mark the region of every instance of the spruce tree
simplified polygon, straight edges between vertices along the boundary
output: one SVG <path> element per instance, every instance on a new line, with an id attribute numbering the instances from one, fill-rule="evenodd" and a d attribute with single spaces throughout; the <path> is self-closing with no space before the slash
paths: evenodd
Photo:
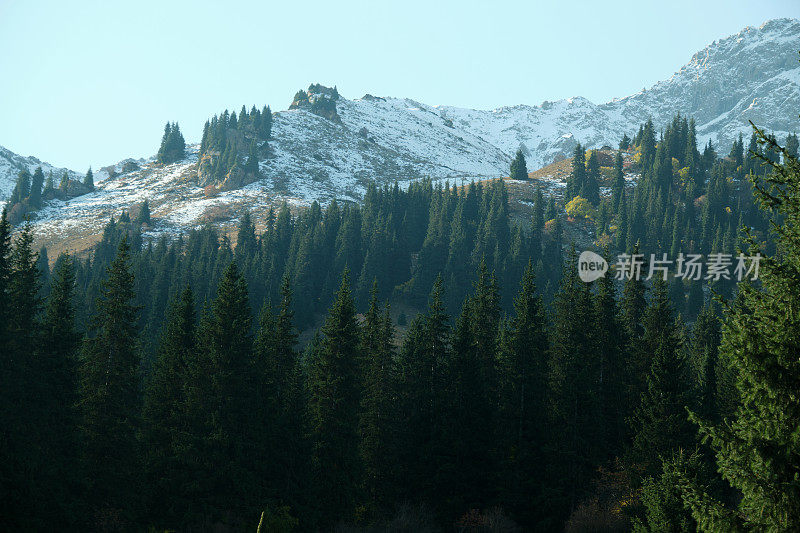
<path id="1" fill-rule="evenodd" d="M 612 212 L 616 214 L 620 212 L 620 206 L 625 187 L 625 183 L 623 165 L 623 159 L 621 151 L 618 151 L 616 155 L 614 169 L 614 178 L 612 188 Z"/>
<path id="2" fill-rule="evenodd" d="M 392 430 L 394 375 L 394 348 L 393 343 L 394 329 L 390 319 L 388 306 L 381 312 L 377 299 L 378 288 L 375 282 L 371 291 L 371 298 L 369 308 L 366 314 L 361 338 L 363 392 L 361 407 L 361 455 L 364 467 L 364 482 L 365 496 L 375 512 L 385 511 L 391 500 L 394 475 L 392 448 Z"/>
<path id="3" fill-rule="evenodd" d="M 439 502 L 447 485 L 442 482 L 439 466 L 444 459 L 452 456 L 443 434 L 446 421 L 445 412 L 447 384 L 445 367 L 452 354 L 450 320 L 445 310 L 442 279 L 438 276 L 432 288 L 426 313 L 418 315 L 410 323 L 398 360 L 399 386 L 397 428 L 398 426 L 399 498 L 420 502 Z"/>
<path id="4" fill-rule="evenodd" d="M 342 277 L 342 282 L 322 329 L 323 336 L 320 348 L 309 368 L 309 422 L 313 445 L 312 466 L 316 490 L 320 491 L 316 502 L 319 524 L 329 526 L 337 520 L 349 518 L 354 512 L 361 469 L 358 447 L 358 418 L 360 398 L 358 368 L 360 355 L 359 342 L 359 332 L 349 280 L 349 275 L 346 270 Z"/>
<path id="5" fill-rule="evenodd" d="M 643 349 L 642 338 L 644 334 L 644 320 L 647 303 L 645 296 L 646 289 L 640 276 L 634 275 L 625 280 L 619 308 L 620 314 L 620 321 L 623 327 L 625 344 L 625 371 L 624 375 L 625 389 L 625 404 L 630 407 L 638 404 L 640 394 L 646 389 L 646 377 L 650 363 L 649 354 Z M 630 255 L 635 255 L 639 254 L 638 247 L 635 247 Z"/>
<path id="6" fill-rule="evenodd" d="M 698 412 L 707 420 L 714 422 L 719 421 L 718 396 L 718 381 L 719 361 L 718 352 L 720 340 L 720 333 L 719 322 L 713 304 L 710 302 L 703 306 L 694 323 L 691 353 L 695 360 L 693 365 L 698 379 L 699 399 Z"/>
<path id="7" fill-rule="evenodd" d="M 575 508 L 602 453 L 601 444 L 603 421 L 600 406 L 599 376 L 600 364 L 592 329 L 587 327 L 594 319 L 589 284 L 579 280 L 577 273 L 577 258 L 573 249 L 565 264 L 565 273 L 554 302 L 555 312 L 549 368 L 550 414 L 552 423 L 560 428 L 551 436 L 554 453 L 550 475 L 560 492 L 559 501 L 554 502 L 562 513 Z"/>
<path id="8" fill-rule="evenodd" d="M 66 171 L 64 171 L 60 179 L 59 184 L 59 189 L 62 193 L 66 193 L 68 191 L 69 187 L 69 177 Z"/>
<path id="9" fill-rule="evenodd" d="M 586 178 L 585 155 L 585 149 L 579 144 L 577 144 L 573 152 L 572 165 L 572 171 L 567 180 L 567 185 L 565 195 L 567 201 L 580 194 L 581 191 L 584 187 L 584 183 Z"/>
<path id="10" fill-rule="evenodd" d="M 8 505 L 7 524 L 13 529 L 35 529 L 40 528 L 36 496 L 37 483 L 41 469 L 47 467 L 40 452 L 40 441 L 45 430 L 46 415 L 39 401 L 41 382 L 38 375 L 40 359 L 36 352 L 39 342 L 40 284 L 36 254 L 32 249 L 32 235 L 29 223 L 25 225 L 15 239 L 10 254 L 4 305 L 7 322 L 4 326 L 6 340 L 3 353 L 4 399 L 9 402 L 3 406 L 3 425 L 8 434 L 7 440 L 3 442 L 4 456 L 9 462 L 4 466 L 3 479 L 7 491 L 5 499 Z"/>
<path id="11" fill-rule="evenodd" d="M 525 157 L 521 149 L 518 149 L 513 160 L 512 161 L 510 167 L 510 178 L 514 180 L 528 180 L 528 172 Z"/>
<path id="12" fill-rule="evenodd" d="M 139 429 L 140 401 L 139 369 L 140 361 L 137 333 L 138 308 L 135 304 L 134 282 L 128 240 L 125 236 L 120 243 L 116 256 L 107 270 L 107 278 L 103 281 L 88 339 L 84 342 L 80 371 L 80 405 L 82 413 L 83 452 L 89 486 L 89 497 L 93 504 L 94 520 L 103 520 L 112 515 L 120 514 L 123 520 L 131 520 L 137 506 L 139 473 L 140 469 L 136 436 Z"/>
<path id="13" fill-rule="evenodd" d="M 8 288 L 8 327 L 10 346 L 10 352 L 17 354 L 22 364 L 33 363 L 32 359 L 36 343 L 39 314 L 41 307 L 40 289 L 41 283 L 36 252 L 32 249 L 33 241 L 32 227 L 26 223 L 14 241 L 10 257 L 10 274 Z"/>
<path id="14" fill-rule="evenodd" d="M 642 394 L 639 404 L 630 420 L 633 436 L 630 459 L 644 476 L 658 475 L 661 471 L 661 459 L 668 459 L 679 449 L 688 449 L 695 444 L 694 433 L 687 416 L 687 408 L 692 407 L 692 387 L 688 366 L 682 346 L 682 338 L 678 323 L 674 317 L 665 282 L 659 276 L 653 285 L 653 293 L 644 318 L 644 333 L 641 341 L 643 349 L 651 359 L 650 368 L 646 378 L 646 388 Z"/>
<path id="15" fill-rule="evenodd" d="M 94 186 L 93 173 L 90 166 L 84 178 L 83 182 L 84 188 L 85 186 L 88 190 L 90 192 L 94 190 Z"/>
<path id="16" fill-rule="evenodd" d="M 236 522 L 243 521 L 257 514 L 254 500 L 260 492 L 261 483 L 253 470 L 252 461 L 256 454 L 253 438 L 254 411 L 252 406 L 255 377 L 253 359 L 252 318 L 247 286 L 236 262 L 231 261 L 225 269 L 219 282 L 216 296 L 209 312 L 200 329 L 201 367 L 207 368 L 208 378 L 199 377 L 198 392 L 201 396 L 201 410 L 205 412 L 204 426 L 207 432 L 202 439 L 205 467 L 210 468 L 208 481 L 210 490 L 208 506 L 217 517 Z"/>
<path id="17" fill-rule="evenodd" d="M 500 498 L 521 521 L 530 526 L 544 514 L 539 511 L 541 492 L 540 484 L 544 474 L 544 451 L 547 428 L 547 366 L 549 347 L 543 303 L 537 294 L 532 263 L 528 262 L 519 291 L 514 301 L 514 315 L 503 335 L 499 367 L 499 414 L 498 435 L 502 440 L 499 449 L 502 462 Z"/>
<path id="18" fill-rule="evenodd" d="M 41 167 L 39 166 L 35 170 L 31 180 L 31 185 L 29 199 L 30 206 L 37 210 L 42 207 L 42 192 L 45 178 Z"/>
<path id="19" fill-rule="evenodd" d="M 603 421 L 603 447 L 608 458 L 612 458 L 620 453 L 626 434 L 624 417 L 629 407 L 626 403 L 625 392 L 625 364 L 626 332 L 619 315 L 612 275 L 608 273 L 596 281 L 593 306 L 597 348 L 599 359 L 599 384 Z M 608 251 L 603 254 L 608 257 Z"/>
<path id="20" fill-rule="evenodd" d="M 798 157 L 798 149 L 800 145 L 797 134 L 788 134 L 785 144 L 785 152 L 786 156 L 796 158 Z"/>
<path id="21" fill-rule="evenodd" d="M 593 206 L 597 206 L 600 200 L 599 195 L 600 167 L 596 149 L 592 150 L 586 163 L 586 169 L 584 181 L 579 193 L 583 197 L 587 199 Z"/>
<path id="22" fill-rule="evenodd" d="M 725 504 L 714 497 L 690 472 L 678 467 L 684 501 L 691 506 L 695 518 L 703 531 L 786 531 L 795 529 L 800 520 L 800 468 L 796 459 L 800 453 L 800 404 L 797 400 L 800 378 L 797 362 L 797 340 L 800 336 L 800 320 L 792 310 L 800 296 L 800 228 L 800 209 L 796 199 L 800 197 L 800 164 L 793 157 L 784 157 L 784 163 L 769 162 L 770 173 L 765 177 L 751 176 L 756 194 L 763 208 L 774 210 L 781 217 L 774 228 L 777 242 L 776 254 L 761 258 L 758 283 L 740 283 L 740 304 L 728 308 L 723 326 L 720 355 L 729 361 L 737 375 L 736 385 L 740 398 L 740 403 L 732 419 L 715 424 L 694 414 L 693 419 L 699 423 L 701 435 L 708 441 L 715 453 L 718 471 L 739 495 L 732 504 Z M 786 153 L 757 129 L 758 140 L 777 153 Z M 753 255 L 762 251 L 751 236 L 749 253 Z"/>
<path id="23" fill-rule="evenodd" d="M 136 219 L 137 224 L 141 225 L 144 224 L 150 224 L 151 220 L 151 216 L 149 202 L 146 198 L 142 204 Z"/>
<path id="24" fill-rule="evenodd" d="M 26 168 L 18 172 L 16 184 L 9 202 L 9 205 L 13 206 L 16 202 L 22 202 L 29 197 L 31 188 L 31 181 L 32 181 L 30 173 Z"/>
<path id="25" fill-rule="evenodd" d="M 500 312 L 499 290 L 495 276 L 488 271 L 485 262 L 481 262 L 473 295 L 465 301 L 453 335 L 453 353 L 447 369 L 449 395 L 448 431 L 453 459 L 451 479 L 449 483 L 454 488 L 453 505 L 461 506 L 454 511 L 483 507 L 492 497 L 495 484 L 496 467 L 495 440 L 493 435 L 497 422 L 497 396 L 498 392 L 497 371 Z"/>
<path id="26" fill-rule="evenodd" d="M 75 284 L 75 269 L 73 259 L 67 255 L 62 255 L 57 262 L 41 326 L 42 336 L 37 353 L 38 365 L 37 380 L 40 393 L 37 403 L 41 426 L 44 430 L 39 444 L 44 466 L 39 472 L 44 478 L 37 481 L 50 489 L 41 493 L 39 499 L 39 514 L 45 523 L 59 523 L 71 527 L 80 522 L 80 482 L 82 471 L 79 460 L 79 414 L 77 410 L 78 392 L 78 354 L 81 336 L 76 329 Z"/>
<path id="27" fill-rule="evenodd" d="M 262 311 L 254 349 L 255 355 L 258 405 L 258 423 L 262 432 L 259 447 L 263 453 L 258 466 L 264 481 L 266 497 L 273 502 L 285 501 L 296 507 L 303 479 L 305 443 L 302 437 L 303 409 L 303 384 L 301 380 L 301 371 L 295 348 L 297 341 L 297 333 L 294 326 L 290 280 L 287 275 L 283 280 L 280 290 L 281 299 L 276 313 L 267 305 Z"/>
<path id="28" fill-rule="evenodd" d="M 186 412 L 186 396 L 189 383 L 189 368 L 196 356 L 196 325 L 194 295 L 188 285 L 182 292 L 176 295 L 170 303 L 153 368 L 145 387 L 142 417 L 145 470 L 149 500 L 149 513 L 154 522 L 166 526 L 175 526 L 179 524 L 182 491 L 181 487 L 190 480 L 185 452 L 185 429 L 188 419 Z"/>

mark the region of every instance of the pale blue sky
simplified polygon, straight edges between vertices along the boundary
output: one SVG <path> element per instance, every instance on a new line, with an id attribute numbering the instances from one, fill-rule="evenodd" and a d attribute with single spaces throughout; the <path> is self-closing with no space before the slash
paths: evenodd
<path id="1" fill-rule="evenodd" d="M 503 105 L 534 104 L 580 94 L 597 103 L 633 93 L 671 75 L 697 50 L 716 39 L 776 17 L 800 17 L 798 0 L 729 1 L 634 1 L 460 2 L 408 1 L 390 3 L 346 1 L 259 2 L 71 1 L 0 0 L 0 144 L 19 153 L 78 170 L 105 165 L 127 157 L 151 156 L 157 149 L 165 120 L 178 121 L 188 142 L 198 142 L 204 120 L 225 108 L 270 104 L 273 110 L 286 109 L 295 91 L 313 82 L 337 86 L 344 97 L 357 98 L 365 93 L 410 97 L 426 103 L 489 109 Z"/>

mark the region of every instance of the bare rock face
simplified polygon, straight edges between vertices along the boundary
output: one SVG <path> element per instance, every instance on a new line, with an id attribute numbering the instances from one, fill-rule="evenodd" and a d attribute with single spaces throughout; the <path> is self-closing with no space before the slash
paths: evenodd
<path id="1" fill-rule="evenodd" d="M 221 181 L 214 175 L 213 170 L 216 159 L 224 155 L 217 151 L 210 151 L 202 155 L 198 162 L 197 171 L 197 183 L 202 187 L 213 185 L 219 190 L 230 190 L 244 186 L 256 180 L 260 177 L 257 172 L 246 172 L 239 166 L 234 166 Z M 226 139 L 230 141 L 231 149 L 235 150 L 238 154 L 247 153 L 252 139 L 245 136 L 240 130 L 227 129 Z M 268 148 L 266 144 L 260 150 L 263 154 L 267 154 Z"/>

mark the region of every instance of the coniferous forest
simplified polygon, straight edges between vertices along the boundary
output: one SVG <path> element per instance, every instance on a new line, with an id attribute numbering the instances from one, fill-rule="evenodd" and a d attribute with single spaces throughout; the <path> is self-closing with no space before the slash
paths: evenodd
<path id="1" fill-rule="evenodd" d="M 622 140 L 613 163 L 602 166 L 598 152 L 576 146 L 564 200 L 537 190 L 529 223 L 513 223 L 503 180 L 452 187 L 419 180 L 406 189 L 370 186 L 361 205 L 333 202 L 293 211 L 286 205 L 257 215 L 267 223 L 256 231 L 255 216 L 242 215 L 235 241 L 207 226 L 172 240 L 148 241 L 141 234 L 142 219 L 123 212 L 108 224 L 91 257 L 58 256 L 51 266 L 45 249 L 35 252 L 31 227 L 0 222 L 0 515 L 4 530 L 143 531 L 791 531 L 800 526 L 800 344 L 800 168 L 795 135 L 782 142 L 756 128 L 748 144 L 741 137 L 726 155 L 710 144 L 698 148 L 693 120 L 678 116 L 658 128 L 650 121 Z M 654 278 L 617 280 L 610 274 L 588 284 L 577 277 L 577 252 L 566 226 L 591 211 L 593 244 L 610 262 L 616 253 L 762 254 L 759 280 Z M 241 140 L 227 131 L 237 115 L 227 113 L 206 125 L 201 151 L 215 174 L 230 173 Z M 237 124 L 270 138 L 271 113 L 242 110 Z M 177 124 L 167 124 L 159 158 L 174 160 L 185 148 Z M 14 192 L 17 202 L 41 203 L 27 181 Z M 633 154 L 636 183 L 625 180 L 622 152 Z M 527 171 L 521 151 L 513 162 L 512 176 L 525 180 Z"/>

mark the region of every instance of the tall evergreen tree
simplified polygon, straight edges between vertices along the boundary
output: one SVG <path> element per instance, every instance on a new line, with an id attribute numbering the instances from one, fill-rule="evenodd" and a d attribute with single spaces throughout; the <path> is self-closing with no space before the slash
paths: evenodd
<path id="1" fill-rule="evenodd" d="M 42 467 L 38 474 L 44 478 L 37 481 L 49 490 L 40 492 L 38 513 L 45 523 L 60 523 L 72 528 L 80 522 L 80 483 L 82 471 L 79 460 L 79 418 L 77 409 L 78 393 L 78 353 L 81 337 L 76 329 L 75 288 L 75 267 L 71 256 L 65 255 L 57 262 L 42 322 L 42 336 L 37 353 L 38 414 L 42 417 L 38 422 L 43 431 L 40 439 Z"/>
<path id="2" fill-rule="evenodd" d="M 410 324 L 398 361 L 399 381 L 399 414 L 397 421 L 399 429 L 399 498 L 419 502 L 438 502 L 445 487 L 437 466 L 452 455 L 443 434 L 447 385 L 445 366 L 452 352 L 449 317 L 445 311 L 442 280 L 439 276 L 434 283 L 429 299 L 428 308 L 424 315 L 417 315 Z"/>
<path id="3" fill-rule="evenodd" d="M 537 294 L 534 278 L 533 265 L 529 261 L 521 282 L 520 290 L 514 301 L 514 315 L 503 335 L 501 354 L 499 363 L 500 375 L 499 413 L 498 436 L 502 439 L 499 452 L 503 461 L 501 499 L 522 522 L 530 526 L 543 518 L 540 508 L 541 484 L 545 471 L 543 450 L 546 445 L 545 437 L 547 433 L 547 366 L 549 347 L 544 309 L 541 299 Z"/>
<path id="4" fill-rule="evenodd" d="M 620 320 L 613 281 L 610 274 L 597 280 L 593 304 L 594 326 L 597 332 L 595 341 L 597 346 L 599 362 L 598 384 L 603 421 L 603 447 L 609 459 L 620 454 L 626 435 L 624 418 L 628 408 L 626 402 L 624 373 L 625 365 L 626 331 Z"/>
<path id="5" fill-rule="evenodd" d="M 593 206 L 597 206 L 600 200 L 599 195 L 600 166 L 596 150 L 592 150 L 586 163 L 585 177 L 581 188 L 579 194 L 590 202 Z"/>
<path id="6" fill-rule="evenodd" d="M 391 501 L 394 470 L 392 451 L 392 429 L 394 377 L 394 348 L 393 343 L 394 329 L 390 319 L 388 305 L 381 314 L 377 299 L 378 287 L 375 281 L 371 293 L 371 299 L 362 330 L 361 349 L 363 360 L 363 392 L 361 408 L 361 443 L 360 447 L 364 470 L 365 497 L 374 507 L 373 511 L 381 511 L 385 513 Z"/>
<path id="7" fill-rule="evenodd" d="M 4 442 L 6 457 L 9 463 L 3 477 L 9 506 L 8 523 L 12 529 L 35 529 L 42 524 L 37 524 L 37 474 L 46 465 L 38 452 L 46 415 L 39 404 L 40 383 L 38 374 L 40 359 L 35 352 L 39 345 L 40 307 L 40 284 L 36 254 L 32 249 L 33 238 L 29 224 L 25 224 L 15 239 L 8 259 L 7 284 L 3 307 L 7 309 L 5 329 L 6 340 L 3 353 L 3 370 L 5 379 L 4 400 L 9 402 L 3 409 L 4 428 L 8 433 L 8 440 Z"/>
<path id="8" fill-rule="evenodd" d="M 591 330 L 585 326 L 593 322 L 593 313 L 591 302 L 590 286 L 579 279 L 577 273 L 577 258 L 573 249 L 565 263 L 565 273 L 555 300 L 555 322 L 553 326 L 549 369 L 551 402 L 550 414 L 552 423 L 561 427 L 552 437 L 552 445 L 555 451 L 552 465 L 557 471 L 550 474 L 560 491 L 560 501 L 556 502 L 561 512 L 574 510 L 600 457 L 601 452 L 602 418 L 598 386 L 600 365 Z"/>
<path id="9" fill-rule="evenodd" d="M 673 314 L 665 282 L 659 276 L 653 286 L 653 293 L 644 318 L 643 348 L 651 358 L 651 365 L 646 380 L 647 385 L 639 405 L 630 421 L 634 435 L 630 459 L 640 468 L 644 475 L 658 475 L 661 471 L 661 459 L 668 459 L 679 449 L 688 449 L 695 443 L 694 434 L 687 415 L 687 408 L 694 406 L 691 400 L 692 387 L 686 359 L 682 347 L 681 332 Z"/>
<path id="10" fill-rule="evenodd" d="M 257 424 L 264 428 L 259 440 L 263 454 L 260 460 L 266 489 L 266 497 L 272 502 L 285 502 L 297 507 L 304 477 L 305 443 L 302 436 L 304 390 L 301 379 L 299 361 L 295 352 L 297 333 L 294 326 L 290 280 L 287 275 L 283 280 L 280 290 L 281 299 L 276 314 L 267 305 L 262 312 L 255 347 L 256 378 L 257 382 L 255 389 L 258 395 Z"/>
<path id="11" fill-rule="evenodd" d="M 317 489 L 322 491 L 316 502 L 318 509 L 320 524 L 329 525 L 338 519 L 347 518 L 354 513 L 361 467 L 358 449 L 358 417 L 360 401 L 358 367 L 360 355 L 359 344 L 359 332 L 349 280 L 349 273 L 344 271 L 342 282 L 322 330 L 323 336 L 321 346 L 309 369 L 309 422 L 313 442 L 312 467 Z"/>
<path id="12" fill-rule="evenodd" d="M 96 303 L 97 314 L 93 319 L 89 336 L 84 344 L 80 369 L 80 400 L 84 446 L 83 450 L 88 479 L 90 500 L 94 503 L 94 521 L 105 521 L 119 513 L 122 520 L 130 521 L 137 508 L 139 471 L 137 443 L 136 436 L 139 428 L 140 400 L 139 373 L 140 357 L 138 348 L 137 321 L 139 310 L 135 304 L 134 277 L 131 268 L 130 248 L 126 237 L 121 241 L 115 258 L 107 270 L 107 277 L 102 283 L 101 293 Z"/>
<path id="13" fill-rule="evenodd" d="M 42 192 L 45 178 L 41 167 L 39 166 L 35 170 L 31 180 L 31 185 L 29 199 L 30 206 L 38 210 L 42 205 Z"/>
<path id="14" fill-rule="evenodd" d="M 84 177 L 83 184 L 90 192 L 94 190 L 95 186 L 94 185 L 93 173 L 91 167 L 90 167 Z"/>
<path id="15" fill-rule="evenodd" d="M 764 208 L 773 209 L 781 216 L 781 222 L 775 226 L 777 245 L 776 255 L 761 259 L 758 284 L 740 283 L 740 304 L 729 309 L 723 327 L 720 355 L 728 359 L 737 374 L 736 387 L 740 396 L 740 402 L 733 419 L 716 424 L 693 417 L 700 425 L 700 432 L 715 451 L 718 469 L 722 476 L 739 493 L 732 506 L 722 503 L 684 469 L 679 468 L 684 501 L 691 506 L 695 518 L 703 531 L 788 531 L 800 524 L 800 469 L 797 458 L 800 453 L 800 404 L 797 400 L 800 378 L 797 361 L 800 320 L 792 310 L 800 295 L 800 245 L 800 208 L 797 203 L 800 192 L 800 162 L 788 156 L 782 165 L 773 161 L 768 164 L 772 171 L 766 178 L 752 176 L 755 192 Z M 785 153 L 775 142 L 756 129 L 759 140 L 777 153 Z M 762 252 L 754 239 L 750 238 L 750 255 Z"/>
<path id="16" fill-rule="evenodd" d="M 586 179 L 585 154 L 585 148 L 578 143 L 573 151 L 572 166 L 572 171 L 567 181 L 567 186 L 565 196 L 567 199 L 571 199 L 580 194 L 581 191 L 584 187 L 584 183 Z"/>
<path id="17" fill-rule="evenodd" d="M 196 325 L 194 295 L 188 285 L 183 291 L 175 296 L 170 303 L 153 368 L 145 387 L 142 415 L 143 423 L 142 437 L 144 448 L 145 470 L 148 489 L 148 511 L 154 522 L 165 526 L 176 525 L 181 517 L 181 487 L 191 479 L 185 454 L 186 396 L 189 383 L 188 372 L 196 355 Z"/>
<path id="18" fill-rule="evenodd" d="M 489 273 L 485 263 L 481 262 L 473 295 L 466 300 L 457 322 L 453 338 L 453 352 L 447 373 L 450 398 L 448 418 L 448 438 L 452 441 L 453 465 L 451 484 L 454 488 L 453 504 L 466 508 L 480 508 L 490 501 L 496 469 L 495 443 L 493 433 L 497 423 L 497 369 L 500 311 L 499 292 L 495 276 Z"/>
<path id="19" fill-rule="evenodd" d="M 528 180 L 528 172 L 525 157 L 521 149 L 518 149 L 513 160 L 512 160 L 510 168 L 510 178 L 516 180 Z"/>
<path id="20" fill-rule="evenodd" d="M 202 438 L 205 468 L 210 468 L 208 481 L 210 490 L 207 504 L 217 518 L 236 523 L 254 519 L 257 515 L 254 499 L 260 492 L 260 484 L 252 467 L 256 444 L 252 437 L 252 394 L 254 377 L 253 360 L 252 318 L 247 286 L 236 262 L 231 261 L 224 270 L 217 289 L 217 295 L 206 318 L 201 325 L 200 340 L 204 352 L 200 355 L 209 377 L 200 380 L 201 410 L 205 411 L 204 425 L 206 433 Z"/>

